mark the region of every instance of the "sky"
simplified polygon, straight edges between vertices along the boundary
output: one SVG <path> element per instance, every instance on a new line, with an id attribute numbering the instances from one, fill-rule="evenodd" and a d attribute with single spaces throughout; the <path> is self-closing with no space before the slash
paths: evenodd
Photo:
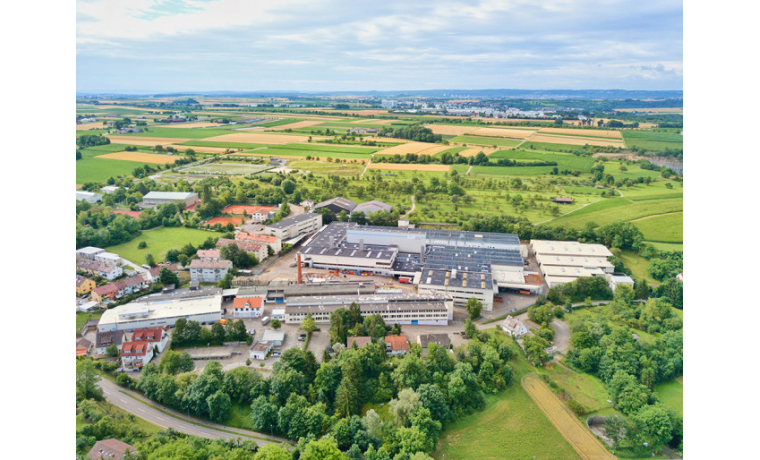
<path id="1" fill-rule="evenodd" d="M 246 0 L 78 0 L 76 22 L 77 92 L 142 94 L 166 92 L 221 91 L 380 91 L 443 89 L 586 89 L 683 90 L 683 6 L 681 1 L 581 0 L 436 1 Z"/>

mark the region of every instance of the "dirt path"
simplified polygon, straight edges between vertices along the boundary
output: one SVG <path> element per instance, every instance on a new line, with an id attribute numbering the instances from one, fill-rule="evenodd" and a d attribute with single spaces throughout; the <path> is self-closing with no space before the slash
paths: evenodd
<path id="1" fill-rule="evenodd" d="M 372 159 L 370 157 L 370 159 L 366 165 L 363 171 L 360 176 L 361 177 L 363 177 L 365 174 L 368 168 L 371 163 Z"/>
<path id="2" fill-rule="evenodd" d="M 465 174 L 465 175 L 469 175 L 471 171 L 472 167 L 472 165 L 470 165 L 468 169 Z"/>
<path id="3" fill-rule="evenodd" d="M 402 216 L 400 216 L 405 218 L 407 217 L 415 210 L 416 204 L 414 195 L 411 196 L 412 205 L 411 209 L 405 214 Z"/>
<path id="4" fill-rule="evenodd" d="M 675 214 L 681 214 L 684 212 L 682 211 L 676 211 L 674 212 L 668 212 L 659 214 L 655 214 L 635 219 L 628 221 L 630 222 L 634 222 L 661 216 Z"/>
<path id="5" fill-rule="evenodd" d="M 607 459 L 616 457 L 604 447 L 600 441 L 575 416 L 540 379 L 536 373 L 529 373 L 522 377 L 521 384 L 534 402 L 568 442 L 583 459 Z"/>

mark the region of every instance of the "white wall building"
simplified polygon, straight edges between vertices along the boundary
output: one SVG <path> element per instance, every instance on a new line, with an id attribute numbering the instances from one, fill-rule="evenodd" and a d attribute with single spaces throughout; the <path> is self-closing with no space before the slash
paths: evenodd
<path id="1" fill-rule="evenodd" d="M 151 191 L 143 197 L 142 207 L 156 207 L 160 205 L 175 202 L 183 202 L 185 207 L 191 206 L 200 200 L 197 193 L 185 192 L 175 192 Z"/>
<path id="2" fill-rule="evenodd" d="M 633 288 L 635 283 L 633 279 L 627 275 L 621 274 L 607 274 L 606 277 L 608 284 L 610 288 L 614 293 L 618 285 L 628 285 Z"/>
<path id="3" fill-rule="evenodd" d="M 253 318 L 262 316 L 264 311 L 263 298 L 259 297 L 238 297 L 234 299 L 232 308 L 233 310 L 233 317 L 238 318 Z"/>
<path id="4" fill-rule="evenodd" d="M 91 204 L 94 204 L 102 200 L 102 195 L 97 193 L 90 192 L 81 190 L 76 190 L 76 201 L 80 201 L 82 200 L 86 201 Z"/>
<path id="5" fill-rule="evenodd" d="M 295 216 L 289 217 L 278 222 L 266 226 L 263 233 L 275 236 L 282 240 L 294 238 L 298 236 L 316 232 L 322 227 L 322 214 L 314 213 L 305 213 Z"/>
<path id="6" fill-rule="evenodd" d="M 125 342 L 122 346 L 120 353 L 122 369 L 139 369 L 149 363 L 153 357 L 153 346 L 148 342 L 133 342 Z"/>
<path id="7" fill-rule="evenodd" d="M 221 320 L 222 300 L 222 294 L 200 295 L 196 297 L 178 297 L 174 298 L 161 294 L 155 294 L 140 298 L 136 301 L 107 310 L 103 313 L 98 324 L 98 331 L 125 330 L 130 330 L 142 328 L 151 328 L 167 326 L 173 327 L 177 319 L 184 318 L 202 323 L 212 323 Z"/>
<path id="8" fill-rule="evenodd" d="M 189 267 L 192 281 L 205 282 L 217 282 L 224 278 L 228 271 L 232 269 L 232 262 L 228 260 L 207 260 L 193 259 Z"/>

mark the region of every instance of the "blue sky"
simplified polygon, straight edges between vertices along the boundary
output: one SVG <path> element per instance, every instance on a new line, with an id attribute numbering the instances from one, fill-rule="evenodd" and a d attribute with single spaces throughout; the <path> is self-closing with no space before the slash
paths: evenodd
<path id="1" fill-rule="evenodd" d="M 681 90 L 683 86 L 683 9 L 681 1 L 552 0 L 470 1 L 320 1 L 284 0 L 252 1 L 204 0 L 78 0 L 77 5 L 77 91 L 135 93 L 197 91 L 244 91 L 267 90 L 333 91 L 449 89 L 604 89 Z"/>

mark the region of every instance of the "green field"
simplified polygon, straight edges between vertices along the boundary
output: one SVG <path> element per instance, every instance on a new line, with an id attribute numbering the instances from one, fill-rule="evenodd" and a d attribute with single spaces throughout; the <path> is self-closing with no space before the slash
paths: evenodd
<path id="1" fill-rule="evenodd" d="M 189 167 L 181 170 L 188 173 L 199 174 L 232 175 L 245 175 L 254 174 L 272 168 L 270 165 L 260 165 L 240 163 L 236 164 L 230 163 L 210 163 L 207 164 Z"/>
<path id="2" fill-rule="evenodd" d="M 523 149 L 538 150 L 558 152 L 564 152 L 583 151 L 583 146 L 575 145 L 565 144 L 543 143 L 530 141 L 526 141 L 521 147 Z"/>
<path id="3" fill-rule="evenodd" d="M 107 251 L 116 253 L 130 261 L 139 265 L 145 263 L 145 254 L 152 253 L 157 263 L 165 260 L 166 252 L 170 249 L 178 249 L 188 243 L 191 243 L 197 246 L 209 237 L 220 237 L 219 233 L 181 227 L 163 227 L 153 230 L 143 231 L 141 235 L 128 242 L 106 248 Z M 145 241 L 148 246 L 144 249 L 136 249 L 140 241 Z"/>
<path id="4" fill-rule="evenodd" d="M 243 143 L 222 142 L 208 141 L 196 140 L 194 141 L 189 141 L 178 144 L 179 145 L 187 146 L 210 147 L 220 148 L 239 149 L 250 149 L 262 147 L 266 146 L 265 144 Z"/>
<path id="5" fill-rule="evenodd" d="M 450 139 L 451 142 L 457 142 L 461 143 L 482 145 L 489 146 L 513 147 L 519 145 L 523 140 L 501 138 L 497 138 L 477 136 L 461 135 L 463 136 L 457 136 Z"/>
<path id="6" fill-rule="evenodd" d="M 82 184 L 89 182 L 105 182 L 109 177 L 126 176 L 131 175 L 135 168 L 147 165 L 154 167 L 157 165 L 146 163 L 111 159 L 91 158 L 84 158 L 76 162 L 76 184 Z M 103 155 L 103 152 L 98 153 Z"/>
<path id="7" fill-rule="evenodd" d="M 293 161 L 288 164 L 287 167 L 304 171 L 309 171 L 315 174 L 329 175 L 346 176 L 354 176 L 360 174 L 364 168 L 364 165 L 347 163 L 334 163 L 304 160 Z"/>
<path id="8" fill-rule="evenodd" d="M 521 149 L 519 150 L 500 150 L 489 155 L 489 159 L 497 159 L 504 158 L 514 160 L 535 160 L 556 162 L 559 169 L 567 169 L 573 171 L 578 170 L 582 172 L 589 172 L 595 161 L 592 157 L 580 156 L 570 154 L 552 153 L 542 153 Z M 549 166 L 549 171 L 553 168 Z"/>
<path id="9" fill-rule="evenodd" d="M 601 226 L 609 223 L 634 220 L 644 217 L 676 212 L 683 210 L 683 199 L 654 200 L 633 202 L 624 198 L 612 198 L 595 203 L 569 215 L 552 220 L 552 224 L 566 224 L 575 228 L 582 228 L 587 222 L 593 222 Z M 614 208 L 614 212 L 609 211 Z"/>
<path id="10" fill-rule="evenodd" d="M 308 156 L 315 157 L 365 160 L 365 161 L 369 160 L 370 155 L 364 154 L 344 153 L 325 151 L 313 151 L 298 149 L 275 148 L 270 146 L 270 147 L 255 150 L 251 152 L 258 155 L 281 156 L 285 156 L 300 157 L 304 158 Z"/>
<path id="11" fill-rule="evenodd" d="M 169 128 L 153 126 L 149 126 L 147 132 L 137 133 L 125 135 L 125 136 L 136 137 L 154 137 L 177 138 L 181 138 L 202 139 L 210 137 L 225 135 L 233 133 L 231 128 L 226 129 L 214 127 L 210 128 Z"/>
<path id="12" fill-rule="evenodd" d="M 634 223 L 643 233 L 646 240 L 648 241 L 668 243 L 683 243 L 683 211 L 670 214 L 665 214 L 646 218 L 634 221 Z"/>
<path id="13" fill-rule="evenodd" d="M 308 143 L 310 144 L 288 144 L 268 147 L 272 149 L 297 150 L 302 150 L 316 152 L 347 153 L 362 154 L 370 154 L 382 149 L 378 147 L 369 147 L 347 146 L 340 145 L 318 144 Z"/>
<path id="14" fill-rule="evenodd" d="M 667 148 L 672 149 L 683 149 L 683 136 L 678 133 L 639 131 L 625 130 L 623 134 L 626 146 L 631 147 L 636 146 L 648 150 L 662 152 Z"/>
<path id="15" fill-rule="evenodd" d="M 680 377 L 672 381 L 666 383 L 660 384 L 655 387 L 655 393 L 664 405 L 673 409 L 680 415 L 683 416 L 683 377 Z"/>
<path id="16" fill-rule="evenodd" d="M 98 320 L 102 316 L 102 312 L 100 313 L 94 313 L 76 312 L 76 332 L 79 333 L 86 323 L 90 320 Z"/>
<path id="17" fill-rule="evenodd" d="M 660 282 L 651 277 L 647 271 L 647 267 L 650 261 L 640 256 L 634 251 L 626 250 L 621 253 L 620 258 L 623 262 L 626 268 L 630 269 L 634 278 L 646 280 L 647 284 L 652 285 L 658 285 Z"/>

